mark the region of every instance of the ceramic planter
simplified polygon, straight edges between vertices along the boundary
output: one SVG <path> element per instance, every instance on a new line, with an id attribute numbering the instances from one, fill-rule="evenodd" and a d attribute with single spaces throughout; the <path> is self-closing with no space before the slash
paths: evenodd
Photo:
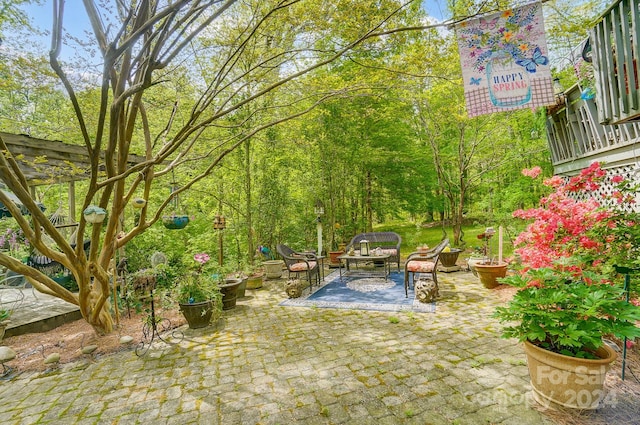
<path id="1" fill-rule="evenodd" d="M 507 267 L 507 263 L 503 263 L 491 264 L 485 264 L 481 263 L 475 264 L 475 269 L 479 278 L 482 283 L 486 288 L 490 289 L 494 288 L 499 285 L 496 278 L 501 278 L 506 276 Z"/>
<path id="2" fill-rule="evenodd" d="M 247 278 L 246 290 L 247 289 L 248 289 L 252 290 L 262 288 L 263 284 L 263 276 L 261 275 L 252 275 Z"/>
<path id="3" fill-rule="evenodd" d="M 214 307 L 214 301 L 205 301 L 203 302 L 189 303 L 185 304 L 181 303 L 179 304 L 180 310 L 183 314 L 187 322 L 190 329 L 196 329 L 208 326 L 213 315 Z"/>
<path id="4" fill-rule="evenodd" d="M 241 279 L 241 283 L 238 288 L 237 293 L 237 298 L 240 299 L 247 297 L 245 293 L 248 279 L 248 278 L 245 277 Z"/>
<path id="5" fill-rule="evenodd" d="M 483 262 L 484 260 L 483 258 L 479 257 L 472 257 L 467 259 L 467 263 L 470 271 L 472 272 L 474 276 L 478 277 L 477 271 L 476 270 L 475 265 Z"/>
<path id="6" fill-rule="evenodd" d="M 605 376 L 616 356 L 615 352 L 605 344 L 595 352 L 598 359 L 585 359 L 567 356 L 549 351 L 525 340 L 524 346 L 533 392 L 533 398 L 543 406 L 547 406 L 551 403 L 568 408 L 583 409 L 597 409 L 604 396 L 603 387 Z"/>
<path id="7" fill-rule="evenodd" d="M 282 267 L 283 263 L 281 260 L 269 260 L 262 263 L 265 269 L 267 279 L 277 279 L 281 277 L 283 271 Z"/>
<path id="8" fill-rule="evenodd" d="M 461 251 L 460 249 L 452 249 L 448 252 L 444 252 L 444 251 L 439 254 L 439 260 L 443 267 L 452 267 L 456 266 L 457 259 Z"/>
<path id="9" fill-rule="evenodd" d="M 227 310 L 235 308 L 238 295 L 238 289 L 242 282 L 242 279 L 233 278 L 225 279 L 225 283 L 219 285 L 222 296 L 222 309 Z"/>
<path id="10" fill-rule="evenodd" d="M 343 254 L 344 254 L 344 251 L 339 251 L 341 250 L 337 251 L 331 251 L 329 252 L 330 262 L 331 265 L 337 265 L 339 264 L 339 260 L 338 257 Z"/>

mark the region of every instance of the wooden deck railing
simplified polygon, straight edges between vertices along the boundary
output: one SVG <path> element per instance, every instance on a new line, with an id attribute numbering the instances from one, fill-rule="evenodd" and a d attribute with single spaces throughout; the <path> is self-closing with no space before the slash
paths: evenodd
<path id="1" fill-rule="evenodd" d="M 619 0 L 612 5 L 601 17 L 599 21 L 590 33 L 596 84 L 596 102 L 598 106 L 598 113 L 599 123 L 612 124 L 634 121 L 640 121 L 640 89 L 638 71 L 638 63 L 640 59 L 640 0 Z"/>
<path id="2" fill-rule="evenodd" d="M 547 135 L 554 168 L 556 174 L 569 174 L 586 167 L 592 162 L 597 160 L 612 165 L 618 163 L 625 163 L 640 157 L 640 148 L 634 145 L 640 141 L 640 122 L 633 122 L 617 125 L 601 125 L 597 119 L 599 111 L 594 100 L 587 100 L 580 98 L 581 90 L 577 84 L 565 91 L 565 101 L 557 106 L 548 108 L 547 121 Z"/>

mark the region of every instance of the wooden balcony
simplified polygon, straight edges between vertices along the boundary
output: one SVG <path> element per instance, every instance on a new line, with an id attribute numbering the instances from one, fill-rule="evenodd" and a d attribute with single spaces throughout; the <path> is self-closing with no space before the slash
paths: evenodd
<path id="1" fill-rule="evenodd" d="M 596 85 L 596 102 L 598 106 L 598 118 L 600 123 L 607 124 L 617 124 L 627 122 L 640 121 L 640 91 L 638 71 L 638 64 L 640 57 L 640 0 L 619 0 L 606 10 L 590 33 Z"/>
<path id="2" fill-rule="evenodd" d="M 548 107 L 547 120 L 547 135 L 555 174 L 564 175 L 571 175 L 588 166 L 595 161 L 604 162 L 607 168 L 634 164 L 640 156 L 640 146 L 635 145 L 640 141 L 640 122 L 628 122 L 624 124 L 610 125 L 603 125 L 598 122 L 599 110 L 594 99 L 588 100 L 582 99 L 580 88 L 575 84 L 564 93 L 564 101 L 553 107 Z"/>

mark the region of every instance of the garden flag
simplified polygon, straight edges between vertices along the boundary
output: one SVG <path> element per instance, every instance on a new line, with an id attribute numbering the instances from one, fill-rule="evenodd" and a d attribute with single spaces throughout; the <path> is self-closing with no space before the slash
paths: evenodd
<path id="1" fill-rule="evenodd" d="M 456 28 L 464 85 L 467 112 L 470 117 L 497 112 L 555 104 L 555 102 L 544 29 L 541 3 L 533 3 L 527 5 L 461 23 Z"/>

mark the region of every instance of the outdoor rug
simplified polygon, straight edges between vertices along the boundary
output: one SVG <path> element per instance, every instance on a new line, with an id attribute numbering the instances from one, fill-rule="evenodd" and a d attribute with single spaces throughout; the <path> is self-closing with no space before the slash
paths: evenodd
<path id="1" fill-rule="evenodd" d="M 347 309 L 389 311 L 408 311 L 428 313 L 433 313 L 436 309 L 436 303 L 422 303 L 416 300 L 413 292 L 410 288 L 408 298 L 405 297 L 404 284 L 404 273 L 393 272 L 386 281 L 381 277 L 343 277 L 341 281 L 337 271 L 325 277 L 324 285 L 319 288 L 314 287 L 314 292 L 310 294 L 305 294 L 301 297 L 284 300 L 280 305 L 287 306 Z"/>

